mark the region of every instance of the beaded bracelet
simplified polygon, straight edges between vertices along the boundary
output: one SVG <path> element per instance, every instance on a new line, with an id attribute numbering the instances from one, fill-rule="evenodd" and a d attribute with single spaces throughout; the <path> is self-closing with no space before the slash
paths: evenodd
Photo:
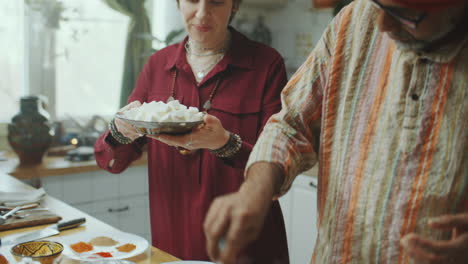
<path id="1" fill-rule="evenodd" d="M 109 124 L 109 129 L 112 136 L 115 140 L 121 144 L 129 144 L 133 141 L 131 139 L 125 136 L 121 133 L 118 130 L 115 124 L 115 122 L 113 118 Z"/>
<path id="2" fill-rule="evenodd" d="M 223 158 L 230 158 L 237 154 L 240 150 L 242 145 L 242 140 L 239 135 L 232 133 L 230 133 L 229 139 L 227 143 L 222 147 L 218 149 L 212 150 L 210 150 L 211 153 L 218 157 Z"/>

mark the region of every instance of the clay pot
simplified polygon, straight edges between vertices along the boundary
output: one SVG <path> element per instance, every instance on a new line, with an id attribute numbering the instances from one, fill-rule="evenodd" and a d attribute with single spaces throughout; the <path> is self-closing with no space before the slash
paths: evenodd
<path id="1" fill-rule="evenodd" d="M 21 166 L 27 166 L 41 163 L 44 155 L 52 142 L 53 131 L 49 122 L 49 115 L 43 108 L 37 96 L 27 96 L 21 98 L 20 107 L 20 112 L 12 118 L 12 122 L 8 126 L 8 140 L 12 148 L 19 157 Z"/>

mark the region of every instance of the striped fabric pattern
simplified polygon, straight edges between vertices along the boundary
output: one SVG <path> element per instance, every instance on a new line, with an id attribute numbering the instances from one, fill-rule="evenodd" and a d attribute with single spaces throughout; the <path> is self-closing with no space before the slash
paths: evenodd
<path id="1" fill-rule="evenodd" d="M 448 239 L 451 233 L 429 229 L 426 222 L 431 217 L 468 211 L 468 38 L 432 53 L 418 53 L 399 49 L 387 35 L 379 32 L 376 26 L 376 8 L 366 0 L 357 0 L 337 16 L 307 60 L 290 80 L 282 94 L 282 111 L 269 120 L 249 159 L 247 169 L 256 162 L 273 162 L 283 168 L 286 180 L 280 192 L 285 193 L 296 176 L 319 162 L 318 212 L 319 218 L 318 237 L 312 263 L 414 263 L 400 246 L 399 241 L 406 234 L 414 232 L 433 239 Z M 314 145 L 319 136 L 319 146 Z"/>

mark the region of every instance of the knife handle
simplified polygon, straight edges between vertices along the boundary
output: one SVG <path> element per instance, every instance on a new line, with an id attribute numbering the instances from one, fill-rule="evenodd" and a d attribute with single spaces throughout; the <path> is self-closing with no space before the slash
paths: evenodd
<path id="1" fill-rule="evenodd" d="M 60 232 L 61 231 L 77 227 L 86 222 L 86 218 L 79 218 L 77 219 L 71 220 L 66 222 L 60 223 L 57 224 L 57 228 Z"/>

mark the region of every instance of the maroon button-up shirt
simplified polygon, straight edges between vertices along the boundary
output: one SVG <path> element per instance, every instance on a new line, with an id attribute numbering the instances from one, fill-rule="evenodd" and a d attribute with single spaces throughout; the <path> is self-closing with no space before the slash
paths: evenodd
<path id="1" fill-rule="evenodd" d="M 148 143 L 149 190 L 152 239 L 153 245 L 182 259 L 201 260 L 208 260 L 202 225 L 209 206 L 215 197 L 237 191 L 244 180 L 243 170 L 251 150 L 268 118 L 281 109 L 280 93 L 286 82 L 285 66 L 282 57 L 273 49 L 262 44 L 251 41 L 230 27 L 232 34 L 231 48 L 225 56 L 198 85 L 187 61 L 184 46 L 186 39 L 181 43 L 170 46 L 152 55 L 139 77 L 137 84 L 128 101 L 140 100 L 140 102 L 165 101 L 170 97 L 174 70 L 178 72 L 175 84 L 175 98 L 185 105 L 201 108 L 203 104 L 208 98 L 217 80 L 221 78 L 209 113 L 220 119 L 225 129 L 239 135 L 243 141 L 240 152 L 232 159 L 220 159 L 204 149 L 185 156 L 180 154 L 175 148 L 151 139 L 142 138 L 129 145 L 111 145 L 106 142 L 107 133 L 101 136 L 95 146 L 96 159 L 100 167 L 116 174 L 126 169 L 131 162 L 140 157 L 142 144 Z M 285 230 L 279 203 L 275 201 L 260 238 L 245 251 L 240 259 L 239 263 L 288 263 L 288 254 Z M 108 163 L 115 158 L 115 164 L 109 168 Z"/>

